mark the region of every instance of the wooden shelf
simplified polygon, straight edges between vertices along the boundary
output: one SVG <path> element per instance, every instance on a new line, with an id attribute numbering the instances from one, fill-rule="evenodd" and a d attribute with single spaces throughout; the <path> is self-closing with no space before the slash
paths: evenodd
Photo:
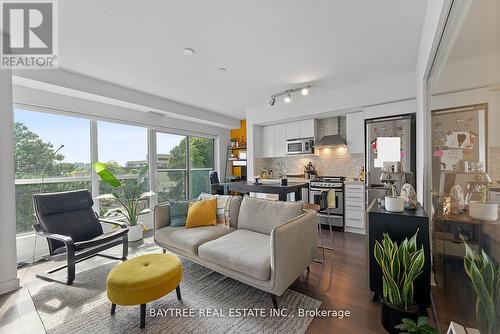
<path id="1" fill-rule="evenodd" d="M 228 146 L 230 149 L 235 150 L 245 150 L 247 149 L 246 145 L 245 147 L 236 147 Z"/>

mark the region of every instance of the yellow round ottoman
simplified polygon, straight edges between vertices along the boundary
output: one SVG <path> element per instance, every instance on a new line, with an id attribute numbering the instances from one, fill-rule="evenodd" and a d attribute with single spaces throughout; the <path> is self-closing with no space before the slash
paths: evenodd
<path id="1" fill-rule="evenodd" d="M 181 262 L 177 256 L 172 254 L 147 254 L 130 259 L 113 268 L 107 277 L 107 295 L 112 304 L 111 315 L 115 313 L 116 305 L 140 305 L 140 328 L 145 328 L 146 303 L 159 299 L 173 290 L 176 289 L 178 299 L 181 300 L 180 285 L 182 277 L 182 266 Z"/>

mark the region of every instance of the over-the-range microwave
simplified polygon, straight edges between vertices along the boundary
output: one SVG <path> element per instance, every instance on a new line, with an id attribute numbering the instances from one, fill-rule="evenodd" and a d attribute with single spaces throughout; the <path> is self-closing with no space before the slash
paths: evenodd
<path id="1" fill-rule="evenodd" d="M 287 140 L 287 155 L 302 154 L 310 154 L 314 153 L 314 139 L 312 138 L 303 138 L 305 139 L 301 139 Z"/>

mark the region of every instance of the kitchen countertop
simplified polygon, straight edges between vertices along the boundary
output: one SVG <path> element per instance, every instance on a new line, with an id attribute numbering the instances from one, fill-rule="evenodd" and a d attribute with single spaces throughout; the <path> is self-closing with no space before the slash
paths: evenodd
<path id="1" fill-rule="evenodd" d="M 229 194 L 230 191 L 234 191 L 244 193 L 255 192 L 259 193 L 263 193 L 278 194 L 280 200 L 285 201 L 287 200 L 287 194 L 291 193 L 295 193 L 296 201 L 300 201 L 302 196 L 301 191 L 302 188 L 308 188 L 309 184 L 306 182 L 289 182 L 284 187 L 278 180 L 270 182 L 272 180 L 265 179 L 261 184 L 257 185 L 250 181 L 231 182 L 225 183 L 219 183 L 219 186 L 224 187 L 224 194 Z M 264 182 L 267 180 L 269 182 Z"/>
<path id="2" fill-rule="evenodd" d="M 308 183 L 312 180 L 310 179 L 308 179 L 297 177 L 287 177 L 288 182 L 295 182 L 304 183 Z M 266 180 L 280 182 L 281 179 L 279 178 L 268 178 L 266 179 L 260 179 L 260 181 L 264 181 L 265 182 Z"/>
<path id="3" fill-rule="evenodd" d="M 395 212 L 387 211 L 384 207 L 377 203 L 376 204 L 376 199 L 374 199 L 367 209 L 368 213 L 382 214 L 413 217 L 427 217 L 427 215 L 424 209 L 419 202 L 418 204 L 417 202 L 417 209 L 413 210 L 404 209 L 404 211 L 402 212 Z"/>

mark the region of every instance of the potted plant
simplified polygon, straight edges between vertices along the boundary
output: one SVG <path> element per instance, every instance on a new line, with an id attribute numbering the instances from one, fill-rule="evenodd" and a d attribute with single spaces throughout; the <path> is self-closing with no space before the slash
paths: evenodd
<path id="1" fill-rule="evenodd" d="M 374 256 L 382 271 L 383 292 L 382 305 L 382 323 L 385 329 L 390 333 L 400 333 L 395 327 L 401 323 L 403 318 L 407 318 L 416 320 L 418 316 L 418 309 L 414 301 L 414 280 L 422 273 L 425 260 L 423 245 L 418 250 L 416 242 L 418 231 L 408 241 L 407 237 L 399 246 L 397 242 L 392 241 L 389 235 L 385 232 L 382 242 L 376 241 L 374 249 Z"/>
<path id="2" fill-rule="evenodd" d="M 480 255 L 473 250 L 465 241 L 462 236 L 465 247 L 464 267 L 466 273 L 470 280 L 476 296 L 475 311 L 478 324 L 481 328 L 481 333 L 493 334 L 494 333 L 500 333 L 500 266 L 496 266 L 488 255 L 483 250 Z"/>
<path id="3" fill-rule="evenodd" d="M 385 196 L 385 203 L 384 205 L 386 210 L 392 212 L 403 212 L 404 210 L 404 201 L 402 197 L 397 196 L 396 188 L 394 184 L 391 185 L 392 196 Z"/>
<path id="4" fill-rule="evenodd" d="M 416 323 L 414 320 L 406 318 L 402 319 L 402 323 L 395 327 L 400 330 L 404 333 L 427 334 L 438 334 L 437 329 L 433 327 L 428 324 L 428 317 L 424 316 L 419 316 Z"/>
<path id="5" fill-rule="evenodd" d="M 486 187 L 482 189 L 482 201 L 469 201 L 469 213 L 470 217 L 475 219 L 487 221 L 496 221 L 498 218 L 498 203 L 492 203 L 487 201 L 488 194 L 488 190 Z"/>
<path id="6" fill-rule="evenodd" d="M 117 190 L 109 194 L 104 194 L 96 197 L 96 199 L 103 200 L 113 200 L 119 202 L 120 207 L 111 209 L 106 212 L 105 217 L 113 217 L 124 218 L 130 227 L 128 237 L 129 242 L 137 241 L 143 238 L 144 225 L 138 221 L 140 215 L 153 211 L 145 207 L 144 202 L 154 194 L 154 192 L 142 192 L 148 170 L 148 165 L 144 166 L 139 172 L 133 181 L 131 186 L 126 186 L 123 182 L 119 180 L 107 169 L 105 164 L 96 161 L 93 165 L 94 170 L 100 177 L 102 181 L 112 186 Z"/>

